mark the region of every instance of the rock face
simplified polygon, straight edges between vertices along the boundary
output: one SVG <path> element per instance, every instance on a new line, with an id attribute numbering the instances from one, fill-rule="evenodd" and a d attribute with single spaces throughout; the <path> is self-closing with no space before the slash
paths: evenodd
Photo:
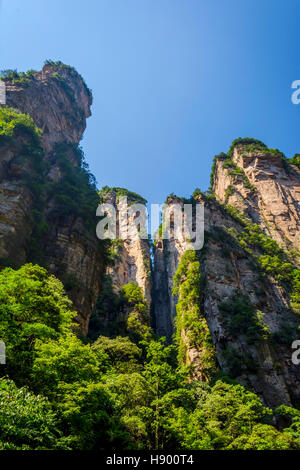
<path id="1" fill-rule="evenodd" d="M 187 250 L 187 243 L 184 238 L 180 239 L 175 237 L 172 228 L 170 232 L 171 236 L 168 240 L 158 237 L 155 243 L 154 256 L 153 287 L 152 295 L 153 307 L 153 313 L 156 332 L 159 336 L 165 336 L 170 342 L 174 331 L 174 320 L 176 316 L 176 304 L 178 299 L 172 295 L 173 279 L 178 267 L 179 262 L 182 255 Z M 174 196 L 168 199 L 168 205 L 177 204 L 182 205 L 182 201 Z"/>
<path id="2" fill-rule="evenodd" d="M 236 292 L 243 293 L 249 300 L 257 312 L 261 312 L 262 321 L 269 331 L 270 338 L 276 334 L 280 333 L 283 323 L 294 322 L 294 317 L 288 308 L 287 294 L 270 278 L 262 279 L 246 253 L 240 246 L 233 245 L 223 237 L 233 227 L 237 232 L 241 232 L 241 226 L 222 213 L 214 201 L 202 201 L 205 205 L 206 244 L 201 259 L 201 269 L 205 279 L 205 287 L 203 293 L 202 308 L 210 330 L 217 353 L 218 361 L 223 371 L 227 372 L 231 362 L 238 357 L 241 361 L 241 369 L 235 378 L 256 392 L 268 406 L 276 406 L 282 403 L 290 403 L 291 399 L 299 398 L 300 377 L 296 366 L 292 365 L 290 344 L 286 347 L 277 344 L 271 339 L 258 339 L 249 342 L 245 333 L 233 335 L 225 326 L 220 309 L 222 302 L 232 298 Z M 233 357 L 225 357 L 230 349 L 234 351 Z"/>
<path id="3" fill-rule="evenodd" d="M 42 210 L 40 215 L 48 228 L 39 240 L 43 254 L 42 264 L 63 281 L 79 315 L 79 320 L 83 332 L 87 332 L 89 318 L 99 293 L 103 271 L 103 255 L 94 231 L 87 229 L 84 218 L 80 217 L 73 211 L 57 211 L 55 184 L 64 185 L 66 176 L 58 157 L 58 145 L 65 145 L 64 156 L 73 167 L 80 167 L 77 147 L 86 126 L 86 118 L 90 116 L 90 106 L 92 102 L 92 96 L 80 75 L 71 67 L 47 65 L 41 72 L 35 73 L 23 83 L 14 83 L 11 79 L 6 80 L 7 98 L 7 105 L 31 116 L 38 127 L 43 130 L 41 141 L 42 150 L 38 158 L 45 161 L 44 179 L 45 191 Z M 20 264 L 37 260 L 30 252 L 35 223 L 33 214 L 36 210 L 35 198 L 27 178 L 34 182 L 41 176 L 41 169 L 35 169 L 31 163 L 33 156 L 24 153 L 24 145 L 29 144 L 33 147 L 31 140 L 26 133 L 19 132 L 18 137 L 12 142 L 1 144 L 0 199 L 0 258 Z"/>
<path id="4" fill-rule="evenodd" d="M 27 242 L 32 231 L 32 218 L 29 216 L 32 205 L 32 194 L 27 186 L 21 183 L 25 165 L 23 151 L 23 145 L 27 140 L 26 136 L 20 136 L 20 138 L 12 143 L 1 145 L 0 182 L 0 257 L 2 261 L 12 259 L 17 263 L 22 264 L 26 261 L 26 250 Z"/>
<path id="5" fill-rule="evenodd" d="M 234 149 L 232 158 L 233 166 L 228 165 L 228 161 L 221 158 L 217 158 L 213 190 L 217 199 L 221 202 L 235 206 L 255 223 L 260 225 L 273 239 L 286 248 L 295 248 L 300 249 L 300 171 L 295 165 L 287 165 L 280 153 L 271 152 L 266 148 L 249 150 L 247 145 L 237 145 Z"/>
<path id="6" fill-rule="evenodd" d="M 65 66 L 45 65 L 41 72 L 34 73 L 30 79 L 24 84 L 18 85 L 6 80 L 7 100 L 7 105 L 19 110 L 25 114 L 29 114 L 37 125 L 43 132 L 41 139 L 43 147 L 47 154 L 52 152 L 55 144 L 63 142 L 78 145 L 86 128 L 86 119 L 91 115 L 90 108 L 92 101 L 92 95 L 79 74 L 71 67 Z"/>
<path id="7" fill-rule="evenodd" d="M 144 296 L 149 305 L 151 304 L 151 269 L 150 246 L 148 239 L 139 238 L 138 232 L 134 224 L 134 215 L 128 214 L 128 233 L 131 232 L 131 236 L 124 240 L 119 240 L 117 251 L 117 256 L 113 267 L 107 267 L 107 274 L 111 277 L 113 286 L 117 292 L 121 287 L 130 282 L 136 283 L 142 290 Z M 112 190 L 105 195 L 104 200 L 115 207 L 118 221 L 120 212 L 122 208 L 122 204 L 116 191 Z M 130 208 L 130 191 L 129 194 L 129 199 L 127 200 L 128 208 Z M 117 221 L 117 230 L 119 230 L 119 224 Z"/>
<path id="8" fill-rule="evenodd" d="M 293 365 L 291 342 L 283 340 L 285 328 L 290 328 L 297 336 L 298 319 L 291 309 L 288 289 L 283 288 L 271 275 L 263 276 L 255 261 L 259 253 L 259 248 L 255 248 L 252 255 L 244 245 L 235 242 L 245 229 L 243 223 L 226 211 L 226 202 L 236 207 L 256 224 L 283 246 L 298 247 L 299 197 L 297 190 L 299 183 L 299 171 L 295 168 L 291 168 L 289 173 L 277 159 L 268 159 L 268 155 L 241 157 L 241 149 L 235 149 L 233 159 L 237 166 L 241 165 L 244 172 L 238 172 L 234 175 L 228 174 L 228 168 L 223 168 L 224 158 L 217 159 L 214 176 L 216 196 L 225 206 L 219 204 L 215 198 L 198 195 L 195 200 L 205 206 L 205 239 L 204 248 L 199 252 L 200 270 L 204 280 L 201 296 L 201 311 L 207 323 L 216 352 L 219 366 L 224 373 L 230 375 L 260 396 L 266 405 L 273 407 L 283 403 L 289 404 L 299 402 L 300 394 L 300 375 L 297 366 Z M 183 254 L 187 249 L 187 244 L 171 238 L 170 240 L 157 239 L 154 256 L 154 277 L 153 308 L 157 332 L 170 339 L 173 333 L 177 299 L 172 294 L 173 279 Z M 251 305 L 266 333 L 251 339 L 249 332 L 253 326 L 251 318 L 244 320 L 245 330 L 237 331 L 227 325 L 232 324 L 236 298 L 243 299 L 247 307 Z M 187 340 L 186 364 L 194 366 L 194 376 L 201 377 L 201 348 L 196 348 Z M 224 317 L 224 301 L 229 307 L 229 317 Z M 183 339 L 189 335 L 184 328 L 180 333 Z M 246 307 L 238 303 L 241 311 Z M 251 183 L 245 187 L 248 177 Z M 232 192 L 227 190 L 229 186 L 233 186 Z"/>

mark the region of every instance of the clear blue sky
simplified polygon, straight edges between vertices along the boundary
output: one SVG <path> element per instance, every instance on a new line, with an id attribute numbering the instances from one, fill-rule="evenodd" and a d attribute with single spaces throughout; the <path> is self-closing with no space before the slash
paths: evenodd
<path id="1" fill-rule="evenodd" d="M 40 69 L 45 59 L 61 60 L 76 67 L 94 93 L 93 113 L 82 143 L 91 169 L 100 185 L 126 187 L 141 194 L 153 203 L 163 202 L 167 194 L 172 192 L 188 197 L 196 187 L 207 190 L 212 159 L 215 154 L 227 150 L 232 140 L 240 136 L 255 137 L 291 156 L 300 150 L 300 105 L 296 106 L 291 103 L 291 82 L 300 78 L 300 0 L 37 0 L 1 0 L 0 37 L 1 69 L 16 68 L 20 71 L 33 68 Z"/>

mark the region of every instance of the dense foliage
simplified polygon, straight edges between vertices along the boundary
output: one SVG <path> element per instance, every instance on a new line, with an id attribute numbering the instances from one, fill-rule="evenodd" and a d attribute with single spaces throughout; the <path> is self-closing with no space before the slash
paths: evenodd
<path id="1" fill-rule="evenodd" d="M 298 167 L 299 169 L 300 167 L 300 154 L 295 154 L 292 158 L 288 160 L 288 162 Z"/>
<path id="2" fill-rule="evenodd" d="M 268 149 L 266 145 L 262 142 L 256 139 L 248 137 L 244 138 L 241 138 L 241 137 L 234 140 L 231 145 L 227 155 L 232 158 L 235 147 L 240 146 L 246 147 L 249 151 L 262 150 L 264 151 Z"/>
<path id="3" fill-rule="evenodd" d="M 68 449 L 68 438 L 63 438 L 61 431 L 59 431 L 56 417 L 53 411 L 49 400 L 43 397 L 35 395 L 25 388 L 17 388 L 12 381 L 2 378 L 0 381 L 0 450 L 39 450 L 47 448 L 56 449 Z"/>
<path id="4" fill-rule="evenodd" d="M 110 193 L 115 194 L 118 202 L 119 198 L 122 197 L 127 197 L 127 201 L 129 205 L 138 204 L 142 204 L 144 205 L 148 202 L 143 197 L 136 193 L 128 190 L 125 188 L 114 187 L 104 186 L 99 192 L 100 196 L 104 198 L 105 200 L 105 196 Z"/>
<path id="5" fill-rule="evenodd" d="M 176 359 L 176 347 L 165 345 L 163 339 L 155 338 L 149 326 L 141 324 L 136 315 L 129 334 L 112 338 L 100 336 L 92 345 L 84 342 L 75 335 L 71 321 L 70 303 L 65 294 L 61 283 L 38 266 L 26 265 L 19 270 L 5 269 L 0 276 L 0 301 L 1 336 L 6 342 L 8 352 L 6 374 L 8 378 L 0 379 L 0 449 L 83 449 L 100 450 L 119 449 L 291 449 L 299 447 L 300 416 L 297 411 L 288 407 L 280 407 L 275 414 L 284 417 L 287 426 L 279 432 L 271 423 L 274 415 L 270 409 L 264 407 L 258 397 L 237 384 L 219 380 L 212 384 L 196 381 L 188 381 L 185 368 L 180 367 Z M 145 304 L 139 289 L 130 284 L 125 286 L 123 294 L 133 311 Z M 177 277 L 179 292 L 193 270 L 193 264 L 198 262 L 190 253 L 183 263 Z M 191 300 L 198 302 L 197 286 Z"/>
<path id="6" fill-rule="evenodd" d="M 15 85 L 23 87 L 28 85 L 33 78 L 34 80 L 34 74 L 37 72 L 34 70 L 30 70 L 26 72 L 19 72 L 16 70 L 7 69 L 9 70 L 2 70 L 0 74 L 0 78 L 6 81 L 8 81 L 13 85 Z"/>
<path id="7" fill-rule="evenodd" d="M 57 144 L 53 158 L 56 164 L 59 168 L 63 177 L 56 182 L 53 182 L 49 188 L 49 197 L 55 199 L 55 212 L 60 216 L 67 216 L 78 217 L 82 219 L 86 227 L 91 231 L 95 232 L 96 220 L 96 210 L 100 201 L 97 192 L 96 183 L 95 179 L 88 169 L 88 165 L 85 163 L 83 153 L 81 149 L 71 144 Z M 76 159 L 76 165 L 72 164 L 72 159 Z"/>
<path id="8" fill-rule="evenodd" d="M 141 325 L 149 325 L 150 321 L 149 311 L 149 307 L 143 296 L 142 290 L 134 282 L 130 282 L 122 287 L 119 292 L 116 292 L 110 276 L 106 275 L 104 279 L 103 286 L 90 322 L 89 337 L 94 340 L 101 334 L 109 336 L 125 335 L 134 336 L 139 335 L 138 331 Z"/>
<path id="9" fill-rule="evenodd" d="M 258 313 L 248 297 L 244 294 L 240 292 L 236 292 L 229 300 L 224 301 L 219 304 L 219 309 L 223 321 L 230 335 L 235 338 L 241 335 L 245 336 L 247 342 L 250 344 L 254 343 L 263 339 L 267 339 L 268 335 L 268 331 L 258 314 Z"/>
<path id="10" fill-rule="evenodd" d="M 20 131 L 26 132 L 33 139 L 37 140 L 41 133 L 41 132 L 34 122 L 32 118 L 28 115 L 22 113 L 12 108 L 6 107 L 4 108 L 0 107 L 0 139 L 5 140 L 3 139 L 10 140 L 15 137 L 17 132 Z"/>
<path id="11" fill-rule="evenodd" d="M 175 275 L 174 280 L 173 294 L 179 298 L 176 307 L 176 342 L 178 346 L 178 359 L 180 364 L 190 366 L 190 373 L 193 374 L 193 368 L 187 356 L 187 348 L 196 348 L 199 353 L 201 376 L 202 380 L 208 381 L 216 371 L 216 356 L 207 322 L 201 312 L 200 304 L 201 300 L 201 289 L 203 285 L 203 280 L 200 271 L 200 263 L 195 251 L 187 251 L 182 256 Z M 198 364 L 197 370 L 198 374 L 200 373 Z"/>
<path id="12" fill-rule="evenodd" d="M 35 357 L 35 347 L 37 340 L 45 341 L 51 338 L 57 339 L 66 329 L 70 328 L 74 314 L 70 311 L 71 303 L 64 293 L 62 284 L 54 276 L 49 276 L 43 268 L 29 264 L 21 267 L 18 271 L 8 268 L 0 272 L 0 338 L 6 343 L 7 364 L 6 368 L 9 376 L 18 382 L 27 381 L 29 372 Z"/>

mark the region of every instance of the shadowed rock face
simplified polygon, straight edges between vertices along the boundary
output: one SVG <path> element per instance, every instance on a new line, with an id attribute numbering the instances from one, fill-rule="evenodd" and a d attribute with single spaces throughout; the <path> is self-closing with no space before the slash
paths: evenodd
<path id="1" fill-rule="evenodd" d="M 19 139 L 11 143 L 1 145 L 0 158 L 0 258 L 3 260 L 10 259 L 19 264 L 23 264 L 26 260 L 26 255 L 27 243 L 32 231 L 32 218 L 30 214 L 33 202 L 32 194 L 24 181 L 24 173 L 31 170 L 25 162 L 23 152 L 23 145 L 27 140 L 26 136 L 20 136 Z"/>

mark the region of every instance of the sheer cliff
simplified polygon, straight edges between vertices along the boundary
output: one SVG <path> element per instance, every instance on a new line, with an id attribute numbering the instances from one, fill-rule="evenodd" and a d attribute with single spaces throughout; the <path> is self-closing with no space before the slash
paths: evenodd
<path id="1" fill-rule="evenodd" d="M 155 241 L 153 293 L 153 309 L 157 332 L 171 340 L 173 334 L 179 348 L 179 357 L 182 363 L 190 367 L 192 377 L 207 379 L 209 371 L 214 369 L 213 361 L 221 371 L 253 390 L 271 407 L 283 403 L 299 403 L 300 377 L 298 369 L 291 361 L 293 339 L 297 338 L 299 322 L 299 276 L 298 263 L 299 191 L 299 170 L 281 154 L 255 145 L 249 148 L 249 142 L 239 140 L 232 146 L 231 153 L 218 156 L 213 167 L 213 193 L 207 196 L 196 190 L 193 198 L 187 202 L 178 198 L 177 203 L 205 204 L 205 241 L 203 249 L 196 253 L 196 259 L 188 258 L 187 241 L 174 239 L 164 240 L 160 237 Z M 168 204 L 172 204 L 175 198 L 169 198 Z M 197 271 L 200 275 L 196 286 Z"/>
<path id="2" fill-rule="evenodd" d="M 290 163 L 278 150 L 269 149 L 261 142 L 250 139 L 236 140 L 229 153 L 228 157 L 220 155 L 216 157 L 212 176 L 213 190 L 218 201 L 234 206 L 251 219 L 253 223 L 260 225 L 264 232 L 269 235 L 282 246 L 286 248 L 300 248 L 299 214 L 300 188 L 300 169 L 295 165 Z"/>
<path id="3" fill-rule="evenodd" d="M 147 201 L 139 195 L 124 188 L 114 188 L 104 187 L 99 193 L 101 202 L 114 208 L 116 219 L 116 239 L 110 244 L 110 261 L 105 268 L 105 282 L 90 324 L 89 336 L 95 338 L 100 334 L 108 334 L 114 336 L 125 333 L 127 321 L 133 307 L 132 302 L 126 302 L 124 298 L 124 286 L 136 285 L 140 289 L 146 309 L 143 316 L 139 318 L 142 324 L 150 324 L 151 292 L 151 266 L 150 243 L 148 236 L 141 236 L 140 229 L 145 230 L 144 223 L 140 226 L 135 224 L 137 213 L 132 207 L 136 204 L 140 204 L 144 208 Z M 128 237 L 121 237 L 122 229 L 128 231 Z M 122 220 L 121 213 L 129 217 Z"/>
<path id="4" fill-rule="evenodd" d="M 80 75 L 72 68 L 59 63 L 47 63 L 42 71 L 19 75 L 14 72 L 8 72 L 3 76 L 6 86 L 7 106 L 3 108 L 4 120 L 9 121 L 11 125 L 18 119 L 29 120 L 29 115 L 39 130 L 30 133 L 26 122 L 16 125 L 11 135 L 1 134 L 0 212 L 1 223 L 0 254 L 3 264 L 37 262 L 45 266 L 63 281 L 78 313 L 82 330 L 86 333 L 91 310 L 99 294 L 104 263 L 103 247 L 96 238 L 94 229 L 96 222 L 95 212 L 99 198 L 91 176 L 85 168 L 82 154 L 78 145 L 86 126 L 86 118 L 90 116 L 91 94 Z"/>

